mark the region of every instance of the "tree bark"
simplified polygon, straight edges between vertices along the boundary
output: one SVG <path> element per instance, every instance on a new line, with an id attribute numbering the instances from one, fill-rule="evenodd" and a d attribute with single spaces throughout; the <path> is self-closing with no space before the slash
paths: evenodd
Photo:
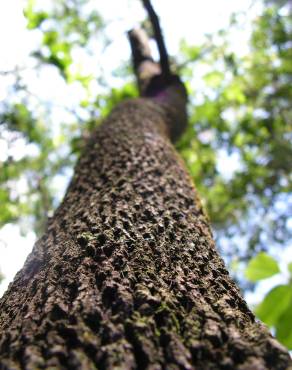
<path id="1" fill-rule="evenodd" d="M 214 245 L 208 220 L 202 209 L 198 196 L 181 160 L 168 139 L 176 130 L 173 123 L 186 113 L 181 111 L 179 102 L 182 95 L 173 101 L 160 93 L 156 100 L 141 98 L 124 102 L 113 111 L 104 124 L 95 131 L 77 165 L 74 176 L 64 199 L 48 226 L 46 233 L 35 245 L 23 268 L 16 276 L 0 303 L 0 369 L 202 369 L 241 369 L 288 369 L 291 364 L 288 352 L 272 337 L 261 323 L 257 322 L 230 277 Z"/>

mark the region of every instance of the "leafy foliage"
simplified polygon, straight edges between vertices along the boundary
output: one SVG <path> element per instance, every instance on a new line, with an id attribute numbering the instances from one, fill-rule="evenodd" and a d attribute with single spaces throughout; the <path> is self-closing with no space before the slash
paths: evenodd
<path id="1" fill-rule="evenodd" d="M 254 21 L 250 43 L 252 48 L 245 53 L 233 51 L 229 37 L 240 36 L 240 27 L 244 27 L 234 16 L 231 28 L 228 32 L 222 31 L 218 35 L 210 36 L 200 49 L 182 44 L 181 50 L 187 61 L 183 63 L 182 74 L 187 74 L 192 99 L 191 114 L 191 124 L 187 133 L 178 146 L 194 178 L 202 196 L 216 232 L 220 247 L 231 260 L 235 255 L 246 260 L 269 245 L 278 246 L 285 245 L 291 236 L 291 230 L 288 223 L 289 213 L 288 203 L 291 198 L 291 174 L 289 160 L 292 154 L 291 141 L 291 71 L 291 16 L 281 14 L 289 11 L 287 3 L 283 5 L 276 3 L 264 9 L 263 14 Z M 229 249 L 225 247 L 225 237 L 229 238 Z M 203 85 L 198 84 L 199 80 L 205 80 Z M 234 169 L 228 166 L 228 160 Z"/>
<path id="2" fill-rule="evenodd" d="M 292 330 L 292 282 L 291 262 L 287 265 L 287 269 L 290 273 L 290 278 L 287 284 L 276 285 L 270 290 L 259 305 L 255 309 L 256 316 L 270 327 L 275 329 L 276 336 L 280 342 L 284 344 L 287 348 L 292 349 L 292 338 L 291 334 Z M 264 253 L 260 253 L 249 262 L 246 271 L 246 277 L 252 281 L 256 281 L 271 277 L 280 272 L 280 269 L 276 261 L 270 256 Z"/>
<path id="3" fill-rule="evenodd" d="M 291 308 L 292 288 L 288 285 L 278 285 L 269 292 L 261 304 L 257 308 L 255 312 L 260 319 L 268 325 L 271 326 L 276 325 L 277 322 L 282 315 L 287 309 L 289 307 Z"/>
<path id="4" fill-rule="evenodd" d="M 52 64 L 57 67 L 64 78 L 71 82 L 74 79 L 84 80 L 84 76 L 74 75 L 70 72 L 70 67 L 73 62 L 73 53 L 77 46 L 85 47 L 89 44 L 90 38 L 103 27 L 102 17 L 94 10 L 86 11 L 86 6 L 88 6 L 88 0 L 74 0 L 68 1 L 62 0 L 51 4 L 51 9 L 45 11 L 38 9 L 36 1 L 29 0 L 25 11 L 25 15 L 28 21 L 27 27 L 32 30 L 38 28 L 42 31 L 42 43 L 40 48 L 32 54 L 42 63 Z"/>

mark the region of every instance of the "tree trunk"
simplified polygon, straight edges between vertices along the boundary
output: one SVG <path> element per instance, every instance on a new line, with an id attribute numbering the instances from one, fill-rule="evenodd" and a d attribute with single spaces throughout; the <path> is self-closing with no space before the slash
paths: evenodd
<path id="1" fill-rule="evenodd" d="M 212 239 L 209 223 L 203 211 L 195 189 L 169 139 L 168 127 L 178 115 L 179 106 L 170 104 L 163 94 L 156 99 L 161 103 L 146 98 L 126 101 L 117 107 L 102 126 L 95 131 L 77 165 L 73 179 L 63 202 L 51 220 L 46 233 L 36 244 L 31 254 L 2 299 L 0 306 L 0 369 L 6 369 L 205 369 L 259 369 L 289 369 L 290 359 L 288 353 L 253 316 L 225 268 Z"/>

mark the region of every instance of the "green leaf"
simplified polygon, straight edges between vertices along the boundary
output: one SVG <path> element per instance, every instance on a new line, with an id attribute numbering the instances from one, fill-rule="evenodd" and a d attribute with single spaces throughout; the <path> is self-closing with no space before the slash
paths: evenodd
<path id="1" fill-rule="evenodd" d="M 291 277 L 292 275 L 292 262 L 291 262 L 289 263 L 288 264 L 288 272 L 289 270 Z"/>
<path id="2" fill-rule="evenodd" d="M 255 311 L 256 315 L 265 323 L 270 326 L 274 326 L 280 322 L 279 319 L 289 306 L 291 304 L 292 292 L 291 286 L 287 285 L 278 285 L 271 290 L 265 297 L 262 303 L 258 305 Z"/>
<path id="3" fill-rule="evenodd" d="M 277 261 L 273 258 L 267 254 L 263 252 L 261 252 L 249 262 L 245 271 L 245 275 L 247 279 L 253 282 L 268 278 L 280 272 L 280 270 Z"/>
<path id="4" fill-rule="evenodd" d="M 292 302 L 290 299 L 290 303 L 287 307 L 284 313 L 280 317 L 276 326 L 276 336 L 278 340 L 290 350 L 292 350 Z M 291 292 L 292 291 L 292 287 L 290 287 Z"/>

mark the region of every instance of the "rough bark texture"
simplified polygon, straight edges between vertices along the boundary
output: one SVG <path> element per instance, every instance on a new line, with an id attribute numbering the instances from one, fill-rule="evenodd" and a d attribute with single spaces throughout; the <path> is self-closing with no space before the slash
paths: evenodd
<path id="1" fill-rule="evenodd" d="M 190 178 L 168 138 L 166 124 L 172 117 L 173 111 L 148 99 L 138 99 L 123 103 L 115 109 L 107 120 L 92 136 L 77 166 L 75 174 L 64 200 L 49 225 L 46 233 L 36 244 L 31 255 L 0 302 L 0 369 L 190 369 L 238 369 L 243 370 L 288 369 L 290 362 L 288 352 L 271 337 L 266 328 L 257 323 L 228 274 L 215 248 L 209 226 Z"/>

